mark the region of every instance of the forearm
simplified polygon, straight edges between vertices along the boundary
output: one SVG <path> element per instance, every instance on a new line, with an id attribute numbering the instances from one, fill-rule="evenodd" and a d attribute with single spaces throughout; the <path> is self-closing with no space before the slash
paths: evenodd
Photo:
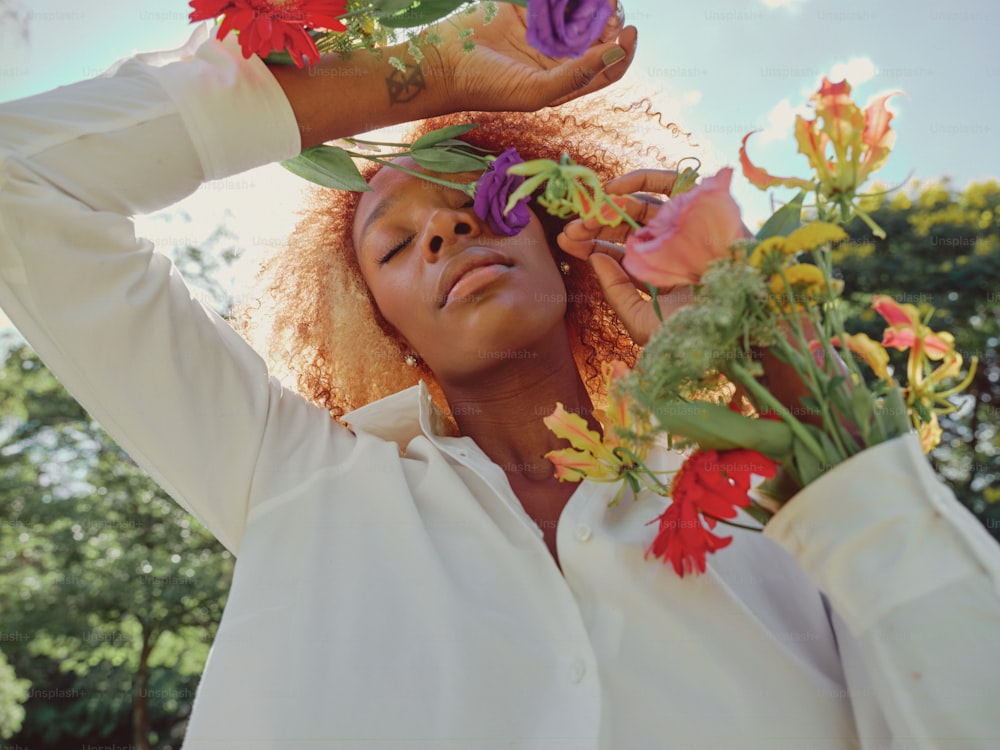
<path id="1" fill-rule="evenodd" d="M 343 58 L 335 54 L 326 55 L 312 71 L 291 66 L 271 66 L 272 73 L 286 95 L 298 123 L 304 148 L 385 126 L 463 110 L 534 111 L 546 106 L 554 106 L 600 89 L 622 77 L 635 54 L 636 28 L 621 26 L 621 20 L 613 16 L 601 37 L 577 58 L 552 58 L 531 48 L 526 41 L 526 15 L 523 9 L 503 2 L 491 22 L 484 4 L 471 15 L 462 14 L 460 26 L 453 19 L 438 25 L 439 43 L 422 45 L 423 61 L 417 65 L 405 46 L 383 48 L 378 55 L 360 49 Z M 405 61 L 406 71 L 398 70 L 388 62 L 392 58 Z M 469 40 L 475 45 L 470 52 L 464 48 Z"/>
<path id="2" fill-rule="evenodd" d="M 445 76 L 440 75 L 443 66 L 433 64 L 435 50 L 425 49 L 427 56 L 421 64 L 416 64 L 405 52 L 405 47 L 386 48 L 379 57 L 366 50 L 358 50 L 343 58 L 337 54 L 325 54 L 320 64 L 312 69 L 300 69 L 292 65 L 269 65 L 271 72 L 286 96 L 298 123 L 304 149 L 332 140 L 392 125 L 442 114 L 455 108 L 448 106 L 448 91 Z M 405 73 L 394 67 L 387 61 L 393 56 L 406 61 Z"/>
<path id="3" fill-rule="evenodd" d="M 291 111 L 272 77 L 259 61 L 242 59 L 238 51 L 213 41 L 198 46 L 199 35 L 169 63 L 163 55 L 126 61 L 115 73 L 0 106 L 0 304 L 50 368 L 85 407 L 159 483 L 209 527 L 232 550 L 238 546 L 270 400 L 270 386 L 263 362 L 226 324 L 196 303 L 167 258 L 152 250 L 152 242 L 135 236 L 131 214 L 159 209 L 194 191 L 203 180 L 222 178 L 299 152 L 299 141 Z"/>

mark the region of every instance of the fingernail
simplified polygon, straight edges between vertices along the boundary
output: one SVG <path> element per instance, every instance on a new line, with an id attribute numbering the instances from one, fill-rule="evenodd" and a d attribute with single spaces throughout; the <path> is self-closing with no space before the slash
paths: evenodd
<path id="1" fill-rule="evenodd" d="M 626 51 L 621 47 L 615 46 L 604 53 L 601 58 L 604 65 L 609 66 L 625 58 L 627 55 Z"/>

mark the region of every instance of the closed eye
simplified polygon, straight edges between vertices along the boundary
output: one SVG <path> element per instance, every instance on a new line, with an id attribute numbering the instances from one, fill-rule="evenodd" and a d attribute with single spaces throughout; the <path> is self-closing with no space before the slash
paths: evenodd
<path id="1" fill-rule="evenodd" d="M 415 235 L 411 235 L 391 249 L 384 255 L 378 259 L 378 263 L 380 266 L 385 264 L 394 256 L 410 244 L 415 237 Z"/>

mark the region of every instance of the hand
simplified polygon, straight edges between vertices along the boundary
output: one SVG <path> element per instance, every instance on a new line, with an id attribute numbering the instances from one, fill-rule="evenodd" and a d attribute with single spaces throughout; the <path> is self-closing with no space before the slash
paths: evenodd
<path id="1" fill-rule="evenodd" d="M 620 264 L 624 254 L 623 244 L 632 230 L 625 222 L 614 228 L 598 224 L 595 220 L 575 220 L 568 223 L 556 241 L 562 250 L 575 257 L 589 261 L 596 274 L 608 302 L 637 344 L 643 347 L 660 325 L 652 300 L 646 292 L 646 285 L 629 275 Z M 652 194 L 668 195 L 677 177 L 677 172 L 665 170 L 638 170 L 609 181 L 604 187 L 608 194 L 629 196 L 624 209 L 640 225 L 647 223 L 664 200 Z M 664 290 L 658 297 L 660 311 L 665 319 L 693 298 L 689 287 L 678 287 L 671 290 Z"/>
<path id="2" fill-rule="evenodd" d="M 425 52 L 436 52 L 441 59 L 431 63 L 427 72 L 440 78 L 439 84 L 448 88 L 443 98 L 452 108 L 448 111 L 469 110 L 500 111 L 533 111 L 546 106 L 555 106 L 600 89 L 621 78 L 628 68 L 635 54 L 637 33 L 635 27 L 622 25 L 622 18 L 613 14 L 601 37 L 578 59 L 557 59 L 548 57 L 530 47 L 525 38 L 527 23 L 526 9 L 507 3 L 500 3 L 498 12 L 492 23 L 482 24 L 482 8 L 461 23 L 472 25 L 475 50 L 465 53 L 455 31 L 442 27 L 438 30 L 447 38 L 438 48 L 427 46 Z M 624 57 L 608 65 L 602 58 L 614 50 L 624 51 Z"/>

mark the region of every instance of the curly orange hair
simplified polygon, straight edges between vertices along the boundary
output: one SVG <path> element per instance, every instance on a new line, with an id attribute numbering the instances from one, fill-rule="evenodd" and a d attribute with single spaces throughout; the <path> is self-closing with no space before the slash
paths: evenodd
<path id="1" fill-rule="evenodd" d="M 267 359 L 273 371 L 313 402 L 326 408 L 337 419 L 348 411 L 426 380 L 445 414 L 448 407 L 429 369 L 405 365 L 402 340 L 380 314 L 362 278 L 351 239 L 353 219 L 361 193 L 315 188 L 286 247 L 271 257 L 261 268 L 262 299 L 235 312 L 234 325 Z M 591 97 L 587 102 L 534 113 L 463 113 L 416 123 L 409 139 L 437 128 L 468 121 L 480 124 L 462 139 L 496 153 L 514 145 L 525 159 L 542 158 L 558 159 L 563 153 L 594 170 L 603 181 L 640 167 L 666 167 L 669 162 L 659 148 L 629 136 L 637 122 L 674 137 L 684 135 L 676 125 L 666 124 L 646 100 L 627 107 L 603 105 Z M 616 359 L 633 365 L 639 350 L 609 306 L 589 265 L 559 251 L 554 240 L 565 223 L 535 206 L 558 262 L 566 262 L 567 320 L 575 359 L 587 388 L 598 403 L 605 396 L 601 362 Z M 369 180 L 380 167 L 367 162 L 361 170 Z"/>

